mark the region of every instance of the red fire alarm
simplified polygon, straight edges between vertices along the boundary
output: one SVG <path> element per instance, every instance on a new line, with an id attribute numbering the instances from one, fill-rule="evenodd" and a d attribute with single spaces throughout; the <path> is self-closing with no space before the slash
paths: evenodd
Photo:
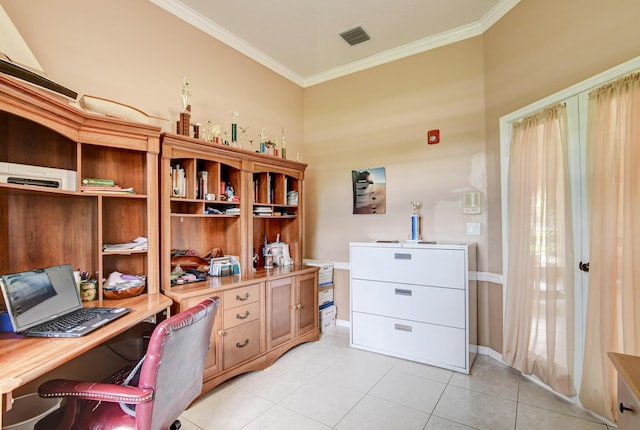
<path id="1" fill-rule="evenodd" d="M 440 142 L 440 131 L 436 129 L 437 130 L 429 130 L 427 134 L 428 140 L 428 144 L 436 144 Z"/>

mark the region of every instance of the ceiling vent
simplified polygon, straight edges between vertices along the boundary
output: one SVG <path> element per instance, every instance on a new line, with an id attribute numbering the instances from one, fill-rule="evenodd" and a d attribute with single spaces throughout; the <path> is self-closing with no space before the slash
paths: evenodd
<path id="1" fill-rule="evenodd" d="M 356 27 L 345 31 L 339 34 L 349 45 L 353 46 L 360 43 L 364 42 L 370 39 L 370 36 L 366 32 L 360 25 Z"/>

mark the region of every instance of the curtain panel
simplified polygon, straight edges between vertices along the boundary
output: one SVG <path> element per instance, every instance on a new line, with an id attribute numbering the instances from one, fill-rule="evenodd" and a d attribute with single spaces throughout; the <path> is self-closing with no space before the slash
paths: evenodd
<path id="1" fill-rule="evenodd" d="M 506 363 L 528 375 L 534 375 L 558 392 L 568 396 L 575 395 L 573 368 L 574 362 L 574 306 L 573 233 L 569 186 L 566 106 L 558 104 L 513 124 L 513 131 L 509 153 L 508 204 L 508 260 L 503 358 Z"/>

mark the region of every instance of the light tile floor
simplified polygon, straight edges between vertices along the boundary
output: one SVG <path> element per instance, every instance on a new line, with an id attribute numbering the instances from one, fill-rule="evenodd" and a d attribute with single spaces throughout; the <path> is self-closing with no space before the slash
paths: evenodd
<path id="1" fill-rule="evenodd" d="M 267 369 L 238 376 L 217 387 L 185 411 L 180 418 L 183 430 L 281 430 L 374 429 L 389 430 L 468 430 L 472 429 L 491 430 L 606 430 L 610 428 L 596 417 L 548 391 L 496 360 L 479 354 L 469 375 L 351 348 L 349 344 L 349 328 L 337 327 L 322 335 L 320 341 L 300 345 L 288 352 Z"/>

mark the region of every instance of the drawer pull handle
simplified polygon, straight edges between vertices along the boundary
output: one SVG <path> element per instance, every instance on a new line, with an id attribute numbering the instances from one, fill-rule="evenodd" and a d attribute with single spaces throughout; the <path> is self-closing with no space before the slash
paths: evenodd
<path id="1" fill-rule="evenodd" d="M 250 340 L 251 339 L 247 338 L 244 343 L 245 344 L 240 344 L 240 342 L 237 342 L 236 345 L 237 348 L 242 348 L 248 345 L 250 341 Z"/>
<path id="2" fill-rule="evenodd" d="M 251 314 L 250 313 L 248 310 L 244 313 L 246 314 L 243 316 L 239 314 L 236 314 L 236 319 L 244 319 L 249 318 L 247 317 Z"/>
<path id="3" fill-rule="evenodd" d="M 407 325 L 397 324 L 395 324 L 395 328 L 396 330 L 408 332 L 412 332 L 412 327 Z"/>
<path id="4" fill-rule="evenodd" d="M 406 289 L 402 289 L 396 288 L 395 290 L 395 294 L 397 295 L 408 296 L 412 296 L 412 290 Z"/>
<path id="5" fill-rule="evenodd" d="M 412 258 L 412 254 L 408 253 L 394 253 L 394 258 L 398 260 L 411 260 Z"/>
<path id="6" fill-rule="evenodd" d="M 236 295 L 236 300 L 241 301 L 245 301 L 249 299 L 249 294 L 250 293 L 246 292 L 244 298 L 239 295 Z"/>
<path id="7" fill-rule="evenodd" d="M 623 412 L 628 411 L 632 412 L 634 411 L 633 408 L 629 408 L 625 406 L 624 405 L 621 401 L 619 404 L 619 407 L 620 413 L 625 413 Z"/>

